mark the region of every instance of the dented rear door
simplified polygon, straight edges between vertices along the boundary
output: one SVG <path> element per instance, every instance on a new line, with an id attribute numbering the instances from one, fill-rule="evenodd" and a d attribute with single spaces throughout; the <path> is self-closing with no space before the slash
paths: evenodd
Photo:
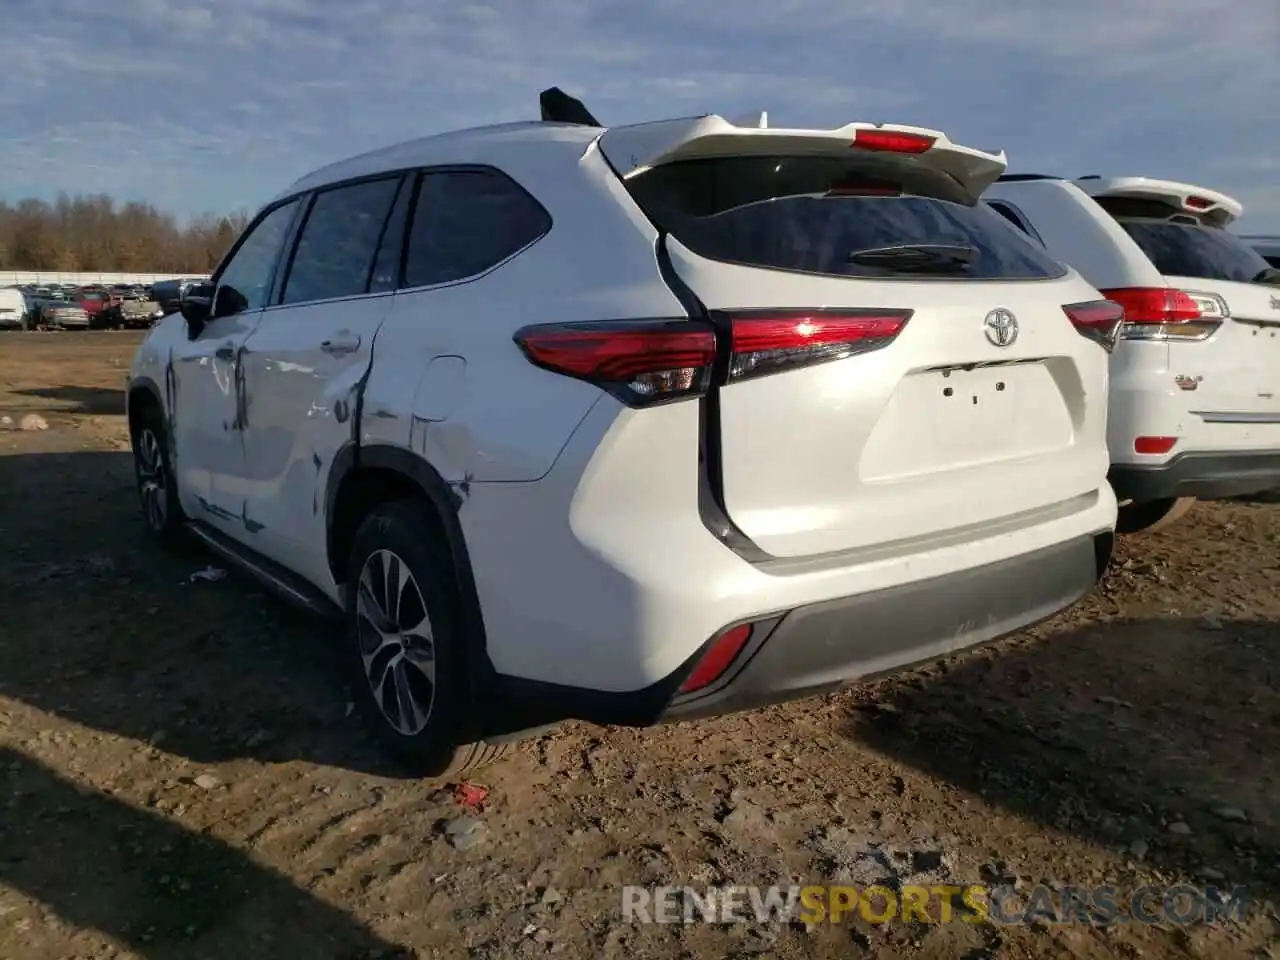
<path id="1" fill-rule="evenodd" d="M 341 187 L 317 194 L 301 228 L 297 245 L 273 304 L 266 309 L 243 351 L 245 402 L 245 469 L 238 491 L 246 543 L 324 588 L 329 575 L 325 545 L 325 495 L 332 465 L 339 452 L 356 438 L 362 387 L 373 358 L 375 337 L 390 309 L 396 279 L 385 263 L 398 263 L 409 180 L 398 176 Z M 395 254 L 379 255 L 379 242 Z"/>

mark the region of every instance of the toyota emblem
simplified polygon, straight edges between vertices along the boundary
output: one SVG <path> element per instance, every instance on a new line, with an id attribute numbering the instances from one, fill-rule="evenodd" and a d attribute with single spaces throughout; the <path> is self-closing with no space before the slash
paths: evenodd
<path id="1" fill-rule="evenodd" d="M 1011 346 L 1016 340 L 1019 332 L 1018 321 L 1012 312 L 1004 308 L 996 308 L 987 314 L 984 321 L 984 328 L 987 339 L 994 345 L 1002 348 Z"/>

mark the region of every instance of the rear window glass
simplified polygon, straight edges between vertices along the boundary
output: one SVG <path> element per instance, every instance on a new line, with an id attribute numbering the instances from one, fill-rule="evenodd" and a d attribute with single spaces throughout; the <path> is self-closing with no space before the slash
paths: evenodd
<path id="1" fill-rule="evenodd" d="M 1162 274 L 1226 281 L 1253 282 L 1270 266 L 1262 255 L 1231 233 L 1218 228 L 1164 221 L 1146 220 L 1120 220 L 1121 224 Z"/>
<path id="2" fill-rule="evenodd" d="M 635 198 L 653 222 L 700 255 L 717 260 L 781 270 L 850 277 L 959 280 L 1036 279 L 1061 277 L 1066 271 L 1033 241 L 984 205 L 966 203 L 954 182 L 937 172 L 904 164 L 902 160 L 756 156 L 691 160 L 660 166 L 627 182 Z M 851 255 L 871 250 L 920 244 L 970 248 L 968 264 L 943 273 L 896 269 L 888 265 L 850 262 Z"/>

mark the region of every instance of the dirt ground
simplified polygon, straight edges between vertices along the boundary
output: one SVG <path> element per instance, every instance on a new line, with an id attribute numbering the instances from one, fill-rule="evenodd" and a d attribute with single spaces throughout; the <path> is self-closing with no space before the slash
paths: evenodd
<path id="1" fill-rule="evenodd" d="M 1268 903 L 1280 886 L 1280 505 L 1257 502 L 1200 504 L 1176 530 L 1122 543 L 1112 572 L 1092 597 L 1039 629 L 939 665 L 848 692 L 744 715 L 643 731 L 570 726 L 536 738 L 478 779 L 489 792 L 483 810 L 465 810 L 455 794 L 396 775 L 353 717 L 328 630 L 281 606 L 235 575 L 217 582 L 188 582 L 210 557 L 159 552 L 142 538 L 119 392 L 137 334 L 0 334 L 0 828 L 0 959 L 94 958 L 639 957 L 1201 958 L 1280 957 L 1280 920 Z M 622 885 L 858 883 L 1004 883 L 1025 894 L 1040 885 L 1115 885 L 1123 896 L 1146 885 L 1244 886 L 1257 902 L 1238 920 L 1201 924 L 894 923 L 636 924 L 622 916 Z M 462 816 L 480 821 L 462 840 L 445 832 Z M 20 430 L 26 413 L 39 413 L 49 430 Z"/>

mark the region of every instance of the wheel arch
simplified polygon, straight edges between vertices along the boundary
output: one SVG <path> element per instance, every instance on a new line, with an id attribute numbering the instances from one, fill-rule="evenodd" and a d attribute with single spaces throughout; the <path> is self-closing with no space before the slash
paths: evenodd
<path id="1" fill-rule="evenodd" d="M 477 669 L 491 676 L 494 670 L 488 657 L 482 614 L 470 559 L 458 512 L 463 500 L 427 460 L 403 448 L 384 444 L 360 444 L 350 441 L 337 452 L 330 470 L 325 499 L 325 516 L 327 561 L 335 583 L 343 586 L 347 573 L 347 556 L 361 519 L 380 503 L 407 496 L 420 497 L 429 505 L 447 544 L 453 565 L 465 621 L 463 634 L 469 640 L 473 678 Z"/>
<path id="2" fill-rule="evenodd" d="M 126 421 L 132 433 L 137 423 L 137 418 L 143 408 L 153 404 L 160 410 L 162 418 L 167 422 L 164 412 L 163 394 L 160 388 L 150 376 L 140 376 L 130 379 L 126 393 Z M 173 439 L 169 436 L 170 444 Z"/>

